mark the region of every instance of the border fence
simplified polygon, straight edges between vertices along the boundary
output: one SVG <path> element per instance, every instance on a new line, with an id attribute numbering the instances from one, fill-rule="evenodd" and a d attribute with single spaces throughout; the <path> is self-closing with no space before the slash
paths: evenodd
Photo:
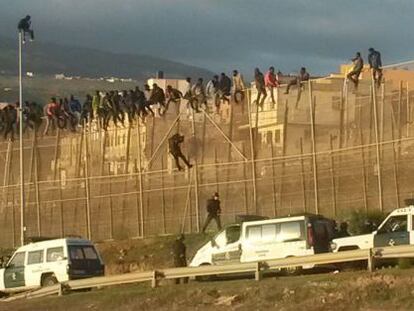
<path id="1" fill-rule="evenodd" d="M 370 81 L 362 80 L 357 91 L 342 78 L 313 80 L 285 95 L 276 89 L 276 103 L 272 103 L 269 97 L 262 108 L 255 103 L 255 88 L 247 89 L 245 103 L 222 104 L 218 114 L 187 111 L 184 103 L 179 113 L 170 113 L 166 116 L 131 122 L 124 127 L 113 127 L 104 132 L 92 124 L 71 134 L 58 129 L 53 136 L 36 136 L 33 132 L 25 134 L 24 142 L 26 203 L 25 210 L 26 236 L 56 236 L 79 235 L 96 240 L 117 239 L 199 231 L 205 216 L 205 201 L 217 190 L 221 195 L 223 223 L 231 222 L 237 214 L 256 214 L 275 216 L 306 212 L 341 218 L 351 210 L 358 209 L 387 211 L 401 206 L 404 198 L 412 197 L 413 183 L 414 138 L 412 134 L 412 94 L 406 82 L 395 86 L 388 82 L 378 88 Z M 18 146 L 17 142 L 2 142 L 0 149 L 1 234 L 0 245 L 4 247 L 17 246 L 19 239 L 19 193 Z M 177 171 L 168 153 L 167 138 L 177 131 L 185 135 L 184 149 L 195 167 L 184 172 Z"/>

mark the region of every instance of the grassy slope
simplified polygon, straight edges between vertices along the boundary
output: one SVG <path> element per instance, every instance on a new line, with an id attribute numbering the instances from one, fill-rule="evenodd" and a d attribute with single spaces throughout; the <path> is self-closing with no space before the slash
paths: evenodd
<path id="1" fill-rule="evenodd" d="M 267 278 L 260 282 L 252 280 L 240 280 L 198 283 L 192 282 L 187 285 L 176 286 L 166 282 L 156 289 L 151 289 L 148 284 L 121 286 L 80 293 L 74 293 L 61 297 L 54 297 L 14 302 L 6 305 L 0 303 L 0 310 L 77 310 L 251 310 L 408 310 L 412 310 L 414 306 L 413 292 L 414 278 L 414 270 L 393 270 L 384 270 L 371 274 L 364 272 L 352 272 L 333 274 L 310 275 L 294 277 Z M 220 304 L 220 300 L 228 298 L 235 296 L 231 304 Z"/>
<path id="2" fill-rule="evenodd" d="M 103 257 L 106 264 L 106 272 L 109 274 L 116 274 L 125 272 L 150 270 L 156 268 L 162 268 L 172 266 L 171 252 L 172 244 L 176 236 L 165 236 L 161 237 L 148 238 L 143 240 L 130 240 L 107 242 L 97 244 L 99 250 Z M 189 261 L 196 251 L 196 250 L 209 240 L 209 235 L 196 234 L 186 235 L 185 243 L 187 247 L 187 255 Z M 126 250 L 123 260 L 119 259 L 121 250 Z"/>

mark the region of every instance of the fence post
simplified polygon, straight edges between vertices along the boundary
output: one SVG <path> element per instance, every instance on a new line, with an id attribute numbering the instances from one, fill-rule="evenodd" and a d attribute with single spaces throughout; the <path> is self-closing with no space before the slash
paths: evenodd
<path id="1" fill-rule="evenodd" d="M 111 176 L 110 163 L 108 163 L 108 179 L 109 193 L 110 197 L 109 198 L 109 232 L 110 240 L 113 240 L 114 233 L 113 226 L 113 213 L 112 194 L 112 180 Z"/>
<path id="2" fill-rule="evenodd" d="M 275 181 L 276 177 L 275 173 L 274 154 L 274 150 L 273 135 L 271 141 L 271 145 L 272 171 L 272 184 L 273 194 L 272 199 L 273 197 L 273 203 L 274 215 L 276 218 L 277 214 L 277 208 L 276 185 Z"/>
<path id="3" fill-rule="evenodd" d="M 394 186 L 395 190 L 396 202 L 396 207 L 400 209 L 400 205 L 399 194 L 400 194 L 399 187 L 399 168 L 395 147 L 395 133 L 394 122 L 391 122 L 392 141 L 393 167 Z M 392 116 L 394 114 L 392 110 L 391 112 Z"/>
<path id="4" fill-rule="evenodd" d="M 38 163 L 39 159 L 38 157 L 37 138 L 35 134 L 34 138 L 35 142 L 34 147 L 34 181 L 35 193 L 36 207 L 37 223 L 38 235 L 40 238 L 41 234 L 41 215 L 40 198 L 40 194 L 38 180 Z"/>
<path id="5" fill-rule="evenodd" d="M 141 152 L 142 154 L 141 138 L 140 119 L 138 119 L 137 122 L 137 157 L 138 167 L 139 189 L 140 196 L 139 205 L 139 213 L 137 213 L 137 218 L 138 234 L 142 237 L 144 237 L 144 221 L 143 217 L 144 213 L 143 202 L 144 198 L 143 197 L 143 186 L 142 169 Z"/>
<path id="6" fill-rule="evenodd" d="M 157 278 L 158 274 L 156 270 L 153 270 L 152 275 L 151 283 L 151 287 L 154 288 L 158 287 L 158 280 Z"/>
<path id="7" fill-rule="evenodd" d="M 304 154 L 303 147 L 303 139 L 304 138 L 300 137 L 300 142 L 301 158 L 301 181 L 302 185 L 303 199 L 304 210 L 305 214 L 307 212 L 307 208 L 306 203 L 307 203 L 306 196 L 306 189 L 305 172 L 303 154 Z"/>
<path id="8" fill-rule="evenodd" d="M 246 163 L 243 163 L 243 170 L 244 188 L 244 209 L 246 214 L 248 214 L 248 187 L 246 179 L 247 179 L 246 170 Z M 242 149 L 243 155 L 245 152 L 245 145 L 243 141 L 242 145 Z"/>
<path id="9" fill-rule="evenodd" d="M 253 205 L 256 214 L 260 214 L 258 212 L 257 199 L 256 178 L 256 174 L 255 153 L 255 146 L 253 134 L 253 130 L 251 105 L 251 100 L 250 95 L 247 99 L 248 107 L 249 132 L 250 139 L 251 161 L 252 178 L 253 192 Z M 257 140 L 258 128 L 258 122 L 256 122 L 256 133 L 255 137 Z M 257 107 L 256 114 L 256 121 L 258 121 L 258 103 L 256 103 Z"/>
<path id="10" fill-rule="evenodd" d="M 195 203 L 196 225 L 196 229 L 199 234 L 200 231 L 200 214 L 199 197 L 198 176 L 198 158 L 197 160 L 198 155 L 194 157 L 194 185 Z M 191 109 L 192 113 L 192 134 L 195 139 L 196 136 L 195 115 L 194 109 Z M 190 215 L 190 224 L 192 223 L 191 220 L 191 212 Z"/>
<path id="11" fill-rule="evenodd" d="M 312 152 L 313 172 L 314 194 L 315 213 L 319 215 L 319 208 L 318 187 L 318 183 L 317 164 L 316 153 L 315 130 L 315 105 L 313 97 L 312 88 L 312 84 L 311 80 L 308 81 L 309 89 L 309 96 L 310 118 L 311 132 Z"/>
<path id="12" fill-rule="evenodd" d="M 86 199 L 86 211 L 85 209 L 86 214 L 85 216 L 86 230 L 88 239 L 91 239 L 91 221 L 90 217 L 91 217 L 90 195 L 89 173 L 89 165 L 88 161 L 89 155 L 88 141 L 86 133 L 86 129 L 84 129 L 84 143 L 85 145 L 83 149 L 84 149 L 84 171 Z"/>
<path id="13" fill-rule="evenodd" d="M 364 200 L 364 207 L 366 212 L 368 211 L 368 207 L 367 188 L 367 183 L 366 164 L 364 146 L 364 139 L 362 129 L 360 126 L 359 130 L 361 149 L 362 172 L 362 181 Z"/>
<path id="14" fill-rule="evenodd" d="M 261 262 L 257 262 L 256 265 L 255 276 L 255 280 L 258 281 L 262 280 Z"/>
<path id="15" fill-rule="evenodd" d="M 375 268 L 375 256 L 371 247 L 369 250 L 368 248 L 368 257 L 367 268 L 369 272 L 373 272 Z"/>
<path id="16" fill-rule="evenodd" d="M 376 88 L 374 79 L 373 74 L 371 78 L 372 82 L 371 89 L 371 94 L 374 112 L 374 124 L 375 138 L 376 156 L 378 172 L 378 180 L 379 204 L 379 208 L 382 213 L 383 210 L 383 199 L 382 180 L 382 176 L 380 158 L 380 149 L 378 133 L 378 112 L 377 107 Z"/>
<path id="17" fill-rule="evenodd" d="M 164 161 L 164 157 L 162 154 L 161 159 L 161 178 L 162 196 L 162 218 L 163 234 L 166 234 L 167 230 L 166 229 L 166 206 L 165 191 L 164 186 L 165 188 L 165 184 L 164 167 L 165 169 Z"/>
<path id="18" fill-rule="evenodd" d="M 331 177 L 332 197 L 332 202 L 333 214 L 336 218 L 337 214 L 336 190 L 335 171 L 335 164 L 333 152 L 333 138 L 331 133 L 330 138 L 330 147 L 331 151 L 330 156 L 330 169 Z"/>

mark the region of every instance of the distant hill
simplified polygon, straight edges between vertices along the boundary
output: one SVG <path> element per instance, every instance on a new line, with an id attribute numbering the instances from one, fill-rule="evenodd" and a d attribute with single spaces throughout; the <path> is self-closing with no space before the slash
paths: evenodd
<path id="1" fill-rule="evenodd" d="M 27 45 L 24 50 L 24 72 L 34 72 L 36 75 L 41 74 L 52 75 L 60 73 L 67 75 L 87 77 L 107 77 L 111 76 L 143 80 L 149 77 L 154 77 L 155 73 L 160 70 L 164 72 L 166 78 L 187 77 L 185 76 L 198 77 L 209 77 L 213 74 L 205 69 L 146 55 L 118 54 L 85 48 L 66 46 L 50 43 L 36 41 Z M 0 36 L 0 72 L 13 75 L 17 73 L 17 57 L 18 41 L 12 39 Z"/>

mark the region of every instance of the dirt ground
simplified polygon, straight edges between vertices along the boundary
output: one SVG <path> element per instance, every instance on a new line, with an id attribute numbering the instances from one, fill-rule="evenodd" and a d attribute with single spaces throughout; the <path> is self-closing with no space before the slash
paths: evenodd
<path id="1" fill-rule="evenodd" d="M 62 297 L 53 297 L 29 300 L 24 300 L 6 304 L 0 302 L 0 310 L 12 310 L 17 311 L 36 310 L 112 310 L 233 310 L 344 310 L 414 310 L 414 293 L 414 269 L 403 270 L 393 269 L 386 269 L 370 274 L 365 271 L 309 275 L 290 277 L 269 277 L 259 282 L 249 279 L 215 281 L 198 283 L 193 281 L 186 285 L 174 285 L 170 282 L 163 282 L 159 288 L 151 289 L 148 284 L 121 286 L 79 293 L 72 293 Z"/>

